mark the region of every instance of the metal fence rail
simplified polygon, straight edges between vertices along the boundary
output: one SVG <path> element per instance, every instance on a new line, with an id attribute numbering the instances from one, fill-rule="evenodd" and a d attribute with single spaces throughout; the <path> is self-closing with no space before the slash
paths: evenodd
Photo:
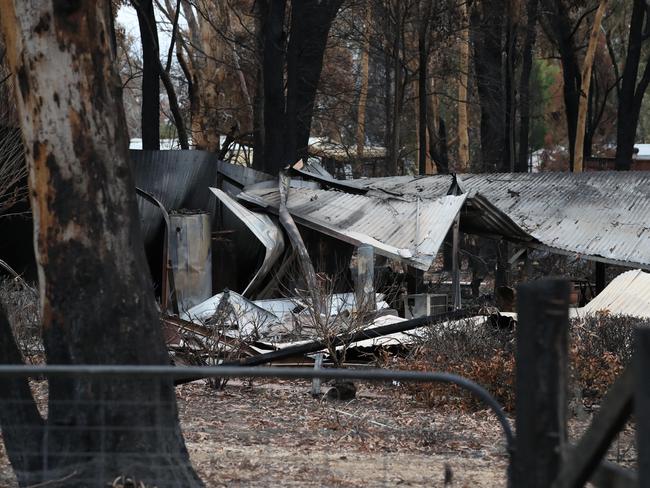
<path id="1" fill-rule="evenodd" d="M 296 379 L 352 380 L 377 381 L 383 382 L 390 381 L 421 383 L 436 383 L 453 384 L 472 394 L 488 407 L 498 420 L 504 435 L 509 459 L 507 475 L 509 482 L 515 441 L 511 425 L 502 407 L 494 397 L 480 385 L 459 375 L 443 372 L 422 372 L 381 369 L 310 369 L 290 367 L 203 366 L 123 365 L 0 365 L 0 378 L 31 378 L 44 377 L 48 379 L 57 378 L 126 378 L 138 380 L 157 379 L 164 378 L 174 380 L 205 378 L 263 378 Z"/>

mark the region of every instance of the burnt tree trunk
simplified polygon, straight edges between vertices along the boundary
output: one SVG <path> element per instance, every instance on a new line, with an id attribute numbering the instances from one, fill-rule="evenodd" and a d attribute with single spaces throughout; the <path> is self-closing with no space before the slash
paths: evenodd
<path id="1" fill-rule="evenodd" d="M 517 38 L 518 26 L 514 18 L 513 20 L 512 3 L 508 3 L 506 10 L 506 15 L 507 19 L 504 23 L 504 28 L 505 34 L 502 65 L 503 75 L 504 97 L 505 110 L 504 119 L 504 140 L 503 159 L 500 166 L 499 171 L 506 172 L 513 172 L 515 161 L 515 150 L 516 114 L 517 108 L 516 104 L 515 81 L 515 66 L 517 59 Z"/>
<path id="2" fill-rule="evenodd" d="M 292 2 L 290 37 L 287 58 L 287 84 L 285 154 L 284 161 L 288 164 L 294 164 L 296 160 L 307 157 L 309 137 L 317 88 L 323 65 L 323 59 L 330 28 L 343 0 L 303 0 L 298 2 Z"/>
<path id="3" fill-rule="evenodd" d="M 363 158 L 365 142 L 365 126 L 369 79 L 369 58 L 372 15 L 372 5 L 365 6 L 365 14 L 364 37 L 360 62 L 360 87 L 357 114 L 356 139 L 356 150 L 357 164 L 359 164 Z"/>
<path id="4" fill-rule="evenodd" d="M 48 364 L 167 364 L 168 359 L 146 266 L 132 178 L 129 170 L 127 133 L 119 81 L 110 47 L 109 1 L 83 2 L 0 0 L 2 29 L 9 46 L 9 62 L 18 80 L 16 92 L 30 174 L 30 194 L 35 227 L 45 353 Z M 48 416 L 42 425 L 36 420 L 33 405 L 28 402 L 22 415 L 33 422 L 34 429 L 15 443 L 6 443 L 15 470 L 31 481 L 66 478 L 66 487 L 102 486 L 124 474 L 150 485 L 201 486 L 201 482 L 191 467 L 179 425 L 172 380 L 135 378 L 106 379 L 62 378 L 49 381 Z M 22 447 L 39 445 L 39 462 L 16 455 Z M 12 348 L 6 325 L 0 327 L 2 349 Z M 5 412 L 0 417 L 4 434 L 13 427 Z"/>
<path id="5" fill-rule="evenodd" d="M 262 61 L 264 57 L 265 34 L 264 25 L 264 20 L 266 16 L 266 7 L 264 2 L 255 2 L 255 51 L 257 63 L 255 82 L 255 91 L 253 99 L 253 160 L 252 164 L 253 168 L 264 171 L 265 167 L 264 148 L 265 150 L 264 99 L 264 78 L 263 74 Z"/>
<path id="6" fill-rule="evenodd" d="M 578 114 L 576 126 L 576 138 L 574 152 L 574 171 L 578 172 L 582 172 L 584 168 L 584 149 L 589 97 L 591 90 L 592 70 L 601 29 L 602 21 L 607 8 L 608 0 L 600 0 L 599 6 L 595 15 L 581 74 L 581 81 L 580 94 L 578 106 Z"/>
<path id="7" fill-rule="evenodd" d="M 418 166 L 420 175 L 425 175 L 427 172 L 427 110 L 428 106 L 427 102 L 428 54 L 427 37 L 429 29 L 429 22 L 428 9 L 425 8 L 424 18 L 420 19 L 420 24 L 418 32 L 418 130 Z"/>
<path id="8" fill-rule="evenodd" d="M 153 0 L 133 0 L 137 13 L 143 53 L 142 86 L 142 103 L 141 124 L 142 146 L 143 150 L 160 150 L 160 84 L 159 80 L 160 66 L 157 29 L 153 5 Z"/>
<path id="9" fill-rule="evenodd" d="M 574 153 L 575 145 L 581 82 L 581 74 L 578 63 L 573 35 L 573 28 L 570 23 L 568 14 L 562 0 L 542 0 L 542 5 L 545 15 L 551 40 L 556 46 L 559 52 L 562 67 L 563 85 L 563 94 L 566 118 L 569 149 L 569 169 L 573 172 L 574 162 Z"/>
<path id="10" fill-rule="evenodd" d="M 263 135 L 257 137 L 256 146 L 263 144 L 263 165 L 261 158 L 255 158 L 257 168 L 275 175 L 285 166 L 307 156 L 309 136 L 317 88 L 322 68 L 324 54 L 330 27 L 343 0 L 307 0 L 292 3 L 289 41 L 287 47 L 287 36 L 284 30 L 287 5 L 286 0 L 268 0 L 268 2 L 256 2 L 261 31 L 262 71 L 260 79 L 262 87 L 262 98 L 257 98 L 256 111 L 263 110 L 263 126 Z M 285 91 L 285 60 L 287 77 Z"/>
<path id="11" fill-rule="evenodd" d="M 436 167 L 437 174 L 448 174 L 449 172 L 448 143 L 447 145 L 447 133 L 445 120 L 441 117 L 438 118 L 438 133 L 436 137 L 436 143 L 431 145 L 430 148 L 431 155 L 434 160 Z"/>
<path id="12" fill-rule="evenodd" d="M 518 155 L 515 165 L 515 172 L 528 172 L 529 144 L 530 120 L 530 78 L 533 62 L 533 49 L 536 41 L 536 37 L 539 0 L 528 0 L 526 7 L 527 20 L 526 25 L 526 32 L 523 49 L 523 53 L 522 68 L 520 82 L 520 117 L 519 148 Z"/>
<path id="13" fill-rule="evenodd" d="M 263 170 L 271 174 L 277 174 L 283 166 L 285 115 L 284 69 L 286 36 L 284 30 L 284 24 L 286 0 L 269 0 L 263 23 L 264 50 L 263 59 L 263 85 L 264 107 L 264 165 Z"/>
<path id="14" fill-rule="evenodd" d="M 39 413 L 28 383 L 27 378 L 1 378 L 0 383 L 0 424 L 4 443 L 9 460 L 13 468 L 20 486 L 28 486 L 40 482 L 41 457 L 44 429 L 44 422 Z M 0 304 L 0 363 L 5 364 L 22 364 L 22 356 L 14 339 L 12 330 L 7 318 L 4 308 Z"/>
<path id="15" fill-rule="evenodd" d="M 650 55 L 646 60 L 646 64 L 640 80 L 638 80 L 639 68 L 643 44 L 650 36 L 650 32 L 644 32 L 644 26 L 649 20 L 644 21 L 648 16 L 648 7 L 644 4 L 644 0 L 634 0 L 625 65 L 622 77 L 618 108 L 617 123 L 617 146 L 615 166 L 617 170 L 630 170 L 634 147 L 636 134 L 643 98 L 650 82 Z"/>
<path id="16" fill-rule="evenodd" d="M 468 173 L 470 158 L 469 132 L 468 80 L 469 76 L 470 45 L 467 4 L 463 3 L 460 7 L 461 11 L 461 20 L 463 27 L 461 31 L 459 46 L 460 70 L 458 78 L 458 161 L 456 167 L 458 173 Z"/>
<path id="17" fill-rule="evenodd" d="M 390 142 L 387 151 L 387 165 L 388 175 L 398 175 L 398 165 L 400 157 L 400 143 L 401 121 L 403 98 L 403 91 L 402 87 L 403 83 L 402 62 L 401 56 L 403 47 L 402 40 L 401 20 L 403 16 L 401 1 L 397 1 L 394 5 L 394 10 L 393 14 L 394 20 L 392 27 L 394 31 L 391 62 L 392 62 L 392 69 L 393 95 L 392 101 Z"/>
<path id="18" fill-rule="evenodd" d="M 506 113 L 505 82 L 502 56 L 503 44 L 502 40 L 504 27 L 505 7 L 503 0 L 499 0 L 488 4 L 482 1 L 473 6 L 470 18 L 471 22 L 471 32 L 474 48 L 474 57 L 477 87 L 480 103 L 480 136 L 483 171 L 492 172 L 504 170 L 504 163 L 506 159 Z"/>

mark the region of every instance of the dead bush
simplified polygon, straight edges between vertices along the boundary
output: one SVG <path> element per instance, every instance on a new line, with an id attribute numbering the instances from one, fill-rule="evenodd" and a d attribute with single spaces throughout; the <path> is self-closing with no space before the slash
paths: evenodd
<path id="1" fill-rule="evenodd" d="M 513 334 L 510 330 L 497 328 L 481 319 L 472 318 L 457 322 L 433 326 L 409 356 L 400 362 L 399 367 L 419 371 L 445 371 L 461 375 L 473 380 L 487 388 L 503 405 L 513 404 L 514 396 L 512 387 L 514 375 Z M 481 403 L 458 387 L 442 384 L 427 383 L 423 384 L 411 384 L 404 386 L 419 399 L 425 402 L 428 406 L 453 405 L 469 409 L 486 408 Z"/>
<path id="2" fill-rule="evenodd" d="M 586 407 L 598 404 L 613 382 L 631 359 L 633 351 L 633 331 L 635 327 L 650 327 L 650 320 L 620 315 L 611 315 L 607 313 L 600 313 L 595 315 L 571 321 L 570 360 L 574 390 L 579 392 Z"/>
<path id="3" fill-rule="evenodd" d="M 514 332 L 496 328 L 491 324 L 475 320 L 466 320 L 446 327 L 433 329 L 412 352 L 409 356 L 399 361 L 398 367 L 419 371 L 446 371 L 464 376 L 483 386 L 509 411 L 513 411 L 515 406 L 515 349 Z M 633 347 L 632 340 L 633 328 L 640 326 L 650 326 L 650 321 L 633 317 L 601 314 L 570 321 L 570 393 L 580 397 L 573 399 L 581 402 L 588 408 L 599 403 L 615 379 L 631 359 Z M 468 410 L 481 409 L 486 407 L 468 393 L 456 387 L 440 384 L 407 384 L 405 388 L 429 406 L 454 405 Z"/>
<path id="4" fill-rule="evenodd" d="M 0 280 L 0 301 L 5 307 L 11 324 L 17 344 L 26 362 L 33 363 L 40 362 L 43 350 L 42 343 L 39 310 L 39 299 L 37 290 L 33 288 L 20 278 Z"/>

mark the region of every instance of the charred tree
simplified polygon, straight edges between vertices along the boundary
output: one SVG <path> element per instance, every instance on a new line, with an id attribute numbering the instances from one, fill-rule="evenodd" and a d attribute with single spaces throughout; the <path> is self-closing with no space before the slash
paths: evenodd
<path id="1" fill-rule="evenodd" d="M 625 65 L 622 76 L 619 98 L 617 122 L 617 137 L 616 170 L 629 170 L 631 165 L 637 128 L 642 104 L 645 93 L 650 83 L 650 55 L 646 56 L 644 71 L 639 80 L 640 61 L 643 54 L 643 45 L 650 36 L 650 9 L 643 0 L 634 0 L 634 4 L 631 19 Z"/>
<path id="2" fill-rule="evenodd" d="M 256 152 L 261 143 L 263 157 L 255 160 L 257 168 L 272 174 L 278 174 L 283 167 L 307 156 L 308 143 L 317 89 L 323 65 L 323 58 L 330 28 L 343 0 L 307 0 L 291 3 L 291 19 L 288 35 L 285 31 L 287 12 L 287 0 L 258 1 L 256 9 L 259 18 L 262 65 L 260 80 L 262 99 L 256 98 L 257 126 L 263 133 L 256 137 Z M 264 117 L 258 116 L 261 109 Z"/>
<path id="3" fill-rule="evenodd" d="M 266 7 L 265 2 L 255 2 L 255 52 L 257 61 L 257 66 L 255 74 L 255 88 L 253 100 L 253 145 L 254 149 L 253 154 L 253 168 L 264 169 L 265 164 L 264 149 L 265 151 L 264 96 L 264 76 L 262 64 L 264 57 L 265 35 L 265 27 L 264 20 L 266 17 Z"/>
<path id="4" fill-rule="evenodd" d="M 459 53 L 460 63 L 458 81 L 458 159 L 457 172 L 464 173 L 468 171 L 470 158 L 469 138 L 468 90 L 470 49 L 469 28 L 467 14 L 467 4 L 464 3 L 460 6 L 461 10 L 461 19 L 463 26 L 460 36 Z"/>
<path id="5" fill-rule="evenodd" d="M 137 13 L 140 32 L 143 55 L 142 84 L 142 103 L 141 124 L 142 146 L 143 150 L 160 150 L 160 84 L 159 79 L 160 71 L 159 48 L 156 22 L 154 13 L 153 0 L 132 0 Z"/>
<path id="6" fill-rule="evenodd" d="M 286 37 L 284 26 L 286 0 L 269 0 L 266 9 L 263 24 L 263 37 L 264 41 L 263 64 L 264 124 L 264 163 L 263 170 L 272 174 L 277 174 L 284 165 L 283 154 L 284 150 L 285 110 L 284 70 L 286 51 Z"/>
<path id="7" fill-rule="evenodd" d="M 575 28 L 571 24 L 567 9 L 562 0 L 541 0 L 541 4 L 544 13 L 545 29 L 551 42 L 555 44 L 558 50 L 562 67 L 563 87 L 563 94 L 566 118 L 569 149 L 569 168 L 573 172 L 574 162 L 574 154 L 581 82 L 581 74 L 576 53 L 574 37 Z"/>
<path id="8" fill-rule="evenodd" d="M 288 164 L 292 164 L 298 159 L 306 158 L 311 124 L 319 79 L 322 71 L 324 55 L 330 28 L 343 0 L 304 0 L 292 3 L 290 34 L 287 57 L 287 90 L 286 113 L 285 154 L 284 161 Z"/>
<path id="9" fill-rule="evenodd" d="M 370 4 L 365 6 L 365 16 L 364 35 L 360 63 L 360 87 L 357 114 L 356 139 L 356 156 L 359 163 L 363 158 L 365 142 L 365 125 L 369 80 L 370 43 L 372 14 L 372 7 Z"/>
<path id="10" fill-rule="evenodd" d="M 535 44 L 538 18 L 539 0 L 528 0 L 526 4 L 526 13 L 527 17 L 524 44 L 522 50 L 522 67 L 521 71 L 519 95 L 520 99 L 520 117 L 519 148 L 518 155 L 515 165 L 515 172 L 528 172 L 530 118 L 530 79 L 533 63 L 533 51 Z"/>
<path id="11" fill-rule="evenodd" d="M 109 1 L 84 2 L 0 0 L 2 28 L 7 44 L 10 64 L 18 82 L 16 92 L 30 174 L 30 197 L 34 216 L 45 353 L 48 364 L 167 364 L 168 358 L 146 267 L 132 178 L 129 170 L 127 133 L 119 80 L 112 55 Z M 49 380 L 48 417 L 40 420 L 24 382 L 3 386 L 3 398 L 12 393 L 26 400 L 16 418 L 0 403 L 2 427 L 7 449 L 18 477 L 24 485 L 64 478 L 67 487 L 102 486 L 124 473 L 149 485 L 202 486 L 191 466 L 180 430 L 172 380 L 129 378 L 111 379 L 61 378 Z M 0 319 L 1 361 L 18 362 L 8 325 Z M 17 437 L 10 432 L 22 418 L 33 428 Z"/>
<path id="12" fill-rule="evenodd" d="M 404 7 L 401 1 L 389 2 L 390 7 L 388 10 L 390 21 L 390 27 L 392 38 L 392 44 L 390 56 L 390 64 L 386 68 L 392 70 L 391 100 L 392 104 L 390 115 L 391 119 L 390 127 L 389 140 L 387 147 L 387 175 L 397 175 L 400 156 L 400 146 L 401 124 L 402 113 L 404 98 L 404 77 L 402 59 L 403 44 L 402 40 L 403 33 L 402 24 L 404 16 Z"/>
<path id="13" fill-rule="evenodd" d="M 471 33 L 474 49 L 474 58 L 477 88 L 480 102 L 480 135 L 483 170 L 488 172 L 501 171 L 507 171 L 506 109 L 506 94 L 504 60 L 502 54 L 505 47 L 503 41 L 505 14 L 505 6 L 503 0 L 498 0 L 494 2 L 475 2 L 470 13 Z"/>
<path id="14" fill-rule="evenodd" d="M 428 47 L 427 38 L 429 31 L 430 4 L 424 3 L 421 7 L 421 16 L 418 32 L 418 138 L 418 160 L 419 174 L 423 175 L 427 174 L 427 100 L 428 58 Z"/>

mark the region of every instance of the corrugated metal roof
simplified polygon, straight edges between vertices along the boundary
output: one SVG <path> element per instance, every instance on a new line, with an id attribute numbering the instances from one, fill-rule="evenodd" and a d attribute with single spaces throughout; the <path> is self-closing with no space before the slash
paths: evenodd
<path id="1" fill-rule="evenodd" d="M 187 150 L 147 151 L 131 150 L 130 154 L 135 185 L 150 193 L 158 199 L 167 210 L 190 209 L 201 209 L 214 214 L 214 198 L 210 199 L 211 194 L 208 187 L 216 182 L 217 172 L 217 160 L 215 155 L 204 151 Z M 138 198 L 139 213 L 141 221 L 141 227 L 145 244 L 150 243 L 155 237 L 162 225 L 163 218 L 158 208 Z"/>
<path id="2" fill-rule="evenodd" d="M 537 173 L 461 175 L 461 183 L 469 194 L 468 203 L 472 202 L 473 195 L 479 194 L 512 219 L 515 223 L 545 246 L 589 257 L 602 258 L 623 264 L 650 269 L 650 172 L 591 172 L 574 174 L 554 172 Z M 356 180 L 369 190 L 368 194 L 387 193 L 408 198 L 435 198 L 446 194 L 453 180 L 449 175 L 424 177 L 400 177 Z"/>
<path id="3" fill-rule="evenodd" d="M 616 277 L 606 288 L 584 307 L 572 310 L 572 315 L 577 316 L 593 315 L 599 312 L 606 312 L 613 315 L 621 314 L 645 318 L 650 318 L 650 274 L 639 270 L 631 270 Z"/>
<path id="4" fill-rule="evenodd" d="M 378 254 L 401 259 L 415 267 L 425 270 L 429 269 L 448 231 L 466 199 L 466 195 L 456 196 L 446 196 L 435 199 L 408 201 L 396 198 L 379 198 L 333 191 L 291 188 L 288 198 L 287 207 L 296 222 L 355 245 L 366 244 L 373 246 Z M 242 199 L 268 205 L 273 208 L 279 208 L 279 192 L 274 189 L 259 189 L 239 195 Z"/>

